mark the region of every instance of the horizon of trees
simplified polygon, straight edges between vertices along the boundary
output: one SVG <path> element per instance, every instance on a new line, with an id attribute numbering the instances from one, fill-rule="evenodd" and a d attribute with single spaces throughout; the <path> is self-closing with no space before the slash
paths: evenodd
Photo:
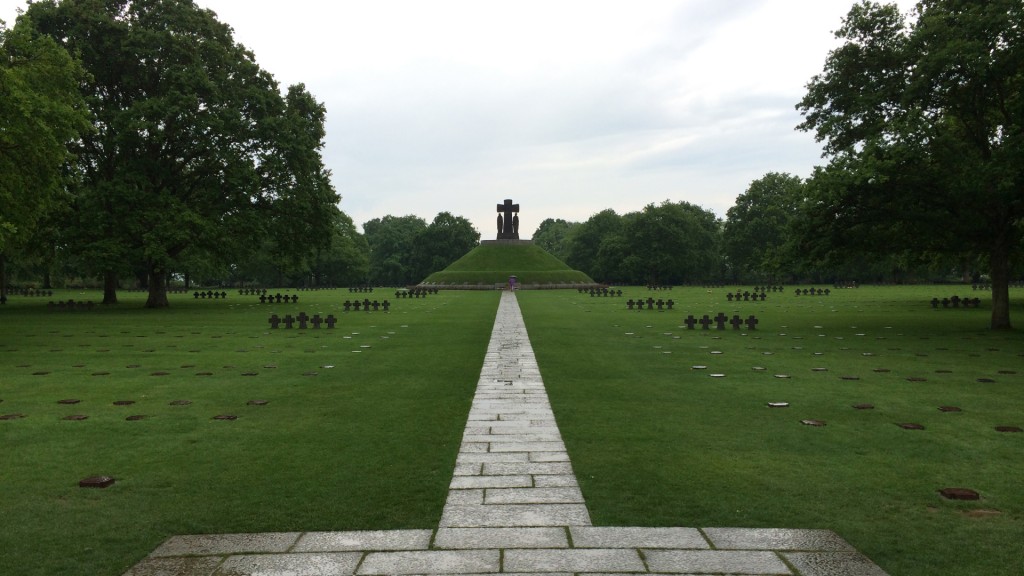
<path id="1" fill-rule="evenodd" d="M 419 216 L 383 216 L 364 223 L 362 234 L 341 208 L 321 156 L 326 109 L 300 83 L 283 90 L 234 39 L 230 28 L 190 0 L 43 0 L 30 4 L 12 28 L 0 27 L 0 297 L 9 279 L 49 286 L 102 282 L 105 303 L 116 303 L 116 290 L 125 285 L 149 290 L 148 307 L 167 306 L 167 284 L 315 286 L 415 284 L 478 245 L 480 235 L 465 218 L 442 211 L 429 224 Z M 1022 0 L 967 3 L 954 0 L 922 0 L 909 15 L 894 6 L 863 0 L 853 5 L 835 36 L 840 40 L 796 107 L 805 120 L 796 128 L 813 133 L 823 145 L 825 162 L 805 178 L 773 171 L 752 182 L 723 217 L 688 202 L 667 200 L 624 214 L 602 209 L 581 223 L 549 218 L 538 227 L 533 240 L 571 266 L 602 282 L 623 284 L 788 283 L 967 281 L 992 284 L 992 328 L 1009 328 L 1009 281 L 1024 271 L 1024 33 Z"/>

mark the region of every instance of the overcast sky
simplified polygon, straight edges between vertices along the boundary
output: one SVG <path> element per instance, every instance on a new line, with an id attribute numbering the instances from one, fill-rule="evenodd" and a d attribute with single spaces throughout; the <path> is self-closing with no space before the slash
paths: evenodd
<path id="1" fill-rule="evenodd" d="M 508 197 L 520 204 L 521 236 L 527 239 L 545 217 L 582 221 L 607 207 L 623 213 L 641 210 L 646 204 L 684 200 L 722 216 L 752 181 L 772 171 L 807 177 L 822 160 L 813 136 L 793 129 L 802 119 L 794 107 L 836 43 L 833 34 L 854 0 L 499 0 L 196 0 L 235 29 L 235 39 L 253 51 L 259 64 L 277 78 L 283 88 L 301 81 L 327 109 L 325 163 L 342 198 L 341 207 L 359 225 L 379 216 L 415 214 L 429 221 L 442 210 L 470 219 L 485 240 L 496 236 L 496 205 Z M 0 0 L 0 17 L 11 25 L 24 0 Z M 914 3 L 899 0 L 905 11 Z"/>

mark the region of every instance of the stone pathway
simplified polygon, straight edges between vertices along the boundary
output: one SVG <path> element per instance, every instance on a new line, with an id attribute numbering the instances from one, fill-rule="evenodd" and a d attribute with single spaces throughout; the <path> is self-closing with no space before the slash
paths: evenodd
<path id="1" fill-rule="evenodd" d="M 502 297 L 440 524 L 437 529 L 341 532 L 309 532 L 172 536 L 124 576 L 303 576 L 433 574 L 471 575 L 476 574 L 725 574 L 819 576 L 886 576 L 882 570 L 831 531 L 782 529 L 593 527 L 559 432 L 543 384 L 514 293 L 505 292 Z"/>

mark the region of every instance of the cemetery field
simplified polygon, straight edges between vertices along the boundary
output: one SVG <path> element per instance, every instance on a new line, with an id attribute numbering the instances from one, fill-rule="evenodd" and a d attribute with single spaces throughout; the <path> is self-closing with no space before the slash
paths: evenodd
<path id="1" fill-rule="evenodd" d="M 1024 573 L 1024 433 L 996 431 L 996 427 L 1024 427 L 1024 331 L 989 332 L 988 294 L 959 286 L 835 289 L 830 296 L 794 296 L 791 291 L 769 294 L 764 302 L 728 302 L 725 289 L 624 290 L 623 297 L 592 297 L 571 291 L 519 293 L 519 300 L 552 405 L 594 523 L 608 526 L 777 527 L 832 529 L 894 576 L 971 575 L 1012 575 Z M 757 329 L 688 330 L 682 320 L 688 315 L 714 317 L 718 313 L 758 318 Z M 981 309 L 932 309 L 928 301 L 955 295 L 983 298 Z M 674 299 L 674 311 L 627 310 L 627 299 Z M 970 488 L 980 493 L 980 501 L 945 500 L 937 491 L 950 487 Z M 1021 289 L 1012 289 L 1014 321 L 1024 323 Z M 803 425 L 802 420 L 819 420 L 824 426 Z M 924 429 L 903 429 L 899 424 L 918 424 Z"/>
<path id="2" fill-rule="evenodd" d="M 623 297 L 592 297 L 572 291 L 522 291 L 518 297 L 555 413 L 594 522 L 604 526 L 781 527 L 833 529 L 894 576 L 1019 574 L 1024 556 L 1024 433 L 998 432 L 996 426 L 1024 426 L 1024 332 L 990 333 L 986 294 L 947 286 L 842 289 L 818 298 L 771 293 L 765 302 L 727 302 L 724 289 L 624 290 Z M 14 297 L 0 311 L 0 418 L 0 465 L 0 574 L 118 576 L 172 534 L 430 528 L 438 524 L 498 303 L 498 291 L 446 291 L 420 299 L 395 299 L 393 289 L 353 295 L 346 290 L 299 292 L 296 304 L 264 304 L 232 290 L 225 300 L 196 300 L 190 295 L 172 295 L 169 310 L 143 310 L 144 294 L 121 293 L 118 307 L 81 311 L 48 310 L 47 300 L 99 299 L 99 293 L 59 292 L 48 298 Z M 757 330 L 686 330 L 685 316 L 756 315 Z M 303 312 L 339 318 L 334 329 L 271 329 L 267 317 Z M 927 301 L 954 295 L 983 298 L 981 309 L 932 309 Z M 625 301 L 642 297 L 674 299 L 674 311 L 628 311 Z M 342 301 L 390 299 L 390 312 L 343 312 Z M 938 489 L 968 487 L 981 493 L 978 501 L 943 500 Z M 78 480 L 99 474 L 116 478 L 107 489 L 78 488 Z M 1024 324 L 1023 292 L 1017 289 L 1013 319 Z M 900 424 L 921 424 L 924 430 L 902 430 Z M 800 424 L 821 419 L 823 428 Z"/>
<path id="3" fill-rule="evenodd" d="M 497 307 L 498 293 L 450 293 L 418 299 L 394 299 L 394 290 L 352 295 L 346 290 L 299 293 L 298 304 L 264 304 L 234 291 L 224 300 L 196 300 L 190 295 L 172 295 L 169 310 L 142 310 L 145 294 L 122 293 L 114 309 L 63 311 L 47 309 L 46 301 L 100 299 L 99 293 L 59 292 L 48 298 L 13 297 L 0 311 L 0 414 L 13 418 L 0 421 L 0 575 L 120 575 L 172 534 L 435 527 L 439 520 Z M 270 313 L 297 315 L 301 311 L 340 318 L 334 329 L 269 329 Z M 343 312 L 341 302 L 354 297 L 391 300 L 391 312 Z M 112 476 L 117 482 L 107 489 L 79 488 L 79 480 L 98 475 Z M 80 414 L 86 420 L 64 420 Z"/>

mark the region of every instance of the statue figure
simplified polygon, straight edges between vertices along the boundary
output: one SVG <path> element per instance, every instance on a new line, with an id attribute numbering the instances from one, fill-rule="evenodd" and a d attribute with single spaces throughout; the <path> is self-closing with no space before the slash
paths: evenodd
<path id="1" fill-rule="evenodd" d="M 518 239 L 518 218 L 519 204 L 512 204 L 512 200 L 506 199 L 503 204 L 497 204 L 497 211 L 499 214 L 497 220 L 498 228 L 497 240 L 510 239 Z"/>

